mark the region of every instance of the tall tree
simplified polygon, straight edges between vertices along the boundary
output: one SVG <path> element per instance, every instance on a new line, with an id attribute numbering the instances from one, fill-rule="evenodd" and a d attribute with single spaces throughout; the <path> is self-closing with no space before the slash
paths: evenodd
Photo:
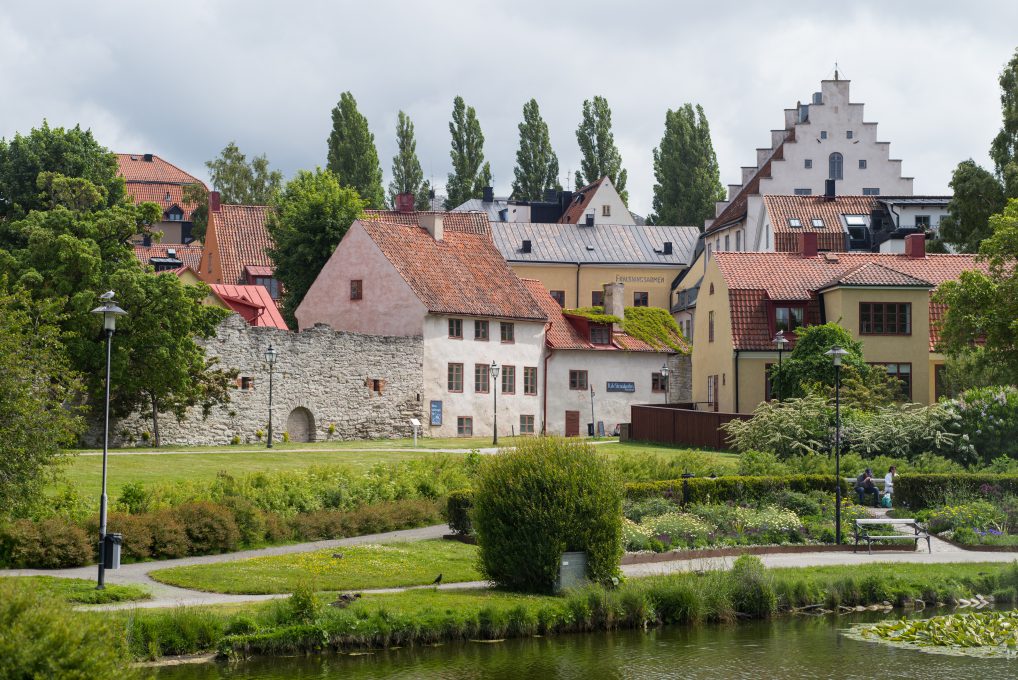
<path id="1" fill-rule="evenodd" d="M 96 141 L 90 130 L 82 130 L 79 125 L 69 129 L 52 127 L 44 120 L 40 127 L 32 130 L 28 135 L 17 134 L 9 141 L 0 138 L 0 219 L 18 219 L 32 210 L 50 209 L 48 197 L 37 185 L 39 174 L 46 171 L 67 177 L 87 180 L 100 192 L 104 206 L 111 207 L 125 200 L 126 194 L 124 179 L 118 175 L 116 156 Z"/>
<path id="2" fill-rule="evenodd" d="M 319 168 L 315 172 L 301 171 L 278 194 L 268 218 L 267 228 L 273 245 L 268 251 L 275 265 L 275 275 L 283 287 L 282 311 L 290 327 L 297 327 L 294 313 L 308 290 L 350 226 L 363 212 L 365 203 L 352 187 L 343 187 L 333 172 Z"/>
<path id="3" fill-rule="evenodd" d="M 492 185 L 492 175 L 489 163 L 484 161 L 483 145 L 484 137 L 474 108 L 466 106 L 462 97 L 458 96 L 454 99 L 452 118 L 449 124 L 451 139 L 451 156 L 453 172 L 448 175 L 446 187 L 447 198 L 444 207 L 449 210 L 472 198 L 480 198 L 484 187 Z"/>
<path id="4" fill-rule="evenodd" d="M 1004 190 L 995 176 L 970 159 L 960 163 L 954 171 L 950 185 L 954 193 L 948 207 L 948 215 L 943 218 L 940 228 L 940 237 L 946 242 L 953 245 L 962 252 L 974 253 L 978 251 L 980 242 L 990 234 L 989 220 L 990 216 L 1001 211 L 1005 204 Z"/>
<path id="5" fill-rule="evenodd" d="M 210 172 L 213 188 L 220 192 L 223 203 L 246 205 L 267 205 L 282 183 L 282 173 L 277 170 L 270 170 L 268 158 L 264 154 L 254 157 L 249 163 L 245 154 L 241 152 L 235 142 L 231 140 L 218 157 L 205 163 Z"/>
<path id="6" fill-rule="evenodd" d="M 516 156 L 515 179 L 512 186 L 512 197 L 518 200 L 542 200 L 546 189 L 562 189 L 558 179 L 559 171 L 558 159 L 552 148 L 548 126 L 541 116 L 536 99 L 532 99 L 523 106 L 523 121 L 518 125 L 520 141 Z"/>
<path id="7" fill-rule="evenodd" d="M 1001 88 L 1002 128 L 992 142 L 990 155 L 994 162 L 997 175 L 1004 185 L 1009 197 L 1018 197 L 1018 50 L 1016 50 L 1010 61 L 999 76 L 999 83 Z"/>
<path id="8" fill-rule="evenodd" d="M 612 130 L 611 113 L 607 100 L 599 95 L 583 102 L 582 120 L 575 134 L 582 154 L 581 167 L 574 175 L 577 189 L 590 184 L 607 175 L 620 195 L 624 203 L 628 203 L 628 193 L 626 189 L 627 172 L 622 166 L 622 159 L 619 151 L 615 144 Z"/>
<path id="9" fill-rule="evenodd" d="M 332 112 L 333 127 L 328 140 L 327 168 L 338 177 L 343 185 L 353 187 L 372 210 L 385 208 L 381 168 L 373 135 L 370 131 L 366 117 L 358 111 L 356 102 L 351 92 L 344 92 Z"/>
<path id="10" fill-rule="evenodd" d="M 415 195 L 415 207 L 419 210 L 430 210 L 430 183 L 424 179 L 422 167 L 416 152 L 416 145 L 413 122 L 403 111 L 399 111 L 396 130 L 397 138 L 397 155 L 392 158 L 392 180 L 389 185 L 389 205 L 395 208 L 395 199 L 398 194 L 409 193 Z"/>
<path id="11" fill-rule="evenodd" d="M 668 110 L 665 117 L 665 129 L 660 145 L 653 153 L 656 183 L 654 187 L 653 212 L 647 220 L 654 224 L 702 226 L 705 220 L 713 216 L 715 202 L 724 198 L 719 169 L 711 138 L 709 126 L 701 106 L 687 103 L 675 111 Z"/>

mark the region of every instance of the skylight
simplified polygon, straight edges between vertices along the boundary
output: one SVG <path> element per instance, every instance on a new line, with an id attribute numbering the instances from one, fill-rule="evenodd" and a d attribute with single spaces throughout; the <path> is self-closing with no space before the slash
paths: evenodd
<path id="1" fill-rule="evenodd" d="M 825 227 L 823 219 L 819 218 L 813 218 L 811 221 L 812 226 L 815 228 L 821 228 Z"/>
<path id="2" fill-rule="evenodd" d="M 800 219 L 796 218 L 789 218 L 788 223 L 790 227 L 802 227 L 802 223 Z"/>
<path id="3" fill-rule="evenodd" d="M 865 215 L 845 215 L 845 221 L 847 226 L 866 226 Z"/>

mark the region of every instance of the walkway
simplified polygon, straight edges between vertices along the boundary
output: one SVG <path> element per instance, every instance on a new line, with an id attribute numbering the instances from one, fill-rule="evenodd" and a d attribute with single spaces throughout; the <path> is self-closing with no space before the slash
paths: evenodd
<path id="1" fill-rule="evenodd" d="M 389 448 L 381 447 L 366 448 L 362 447 L 353 448 L 349 447 L 276 449 L 270 450 L 265 447 L 254 449 L 234 449 L 182 450 L 160 449 L 123 451 L 114 449 L 108 452 L 108 456 L 122 456 L 197 455 L 222 454 L 283 453 L 435 453 L 465 454 L 476 451 L 482 454 L 494 454 L 503 449 L 511 449 L 516 447 L 508 446 L 504 447 L 456 448 L 396 447 Z M 586 442 L 594 446 L 620 443 L 617 438 Z M 84 451 L 73 454 L 79 456 L 102 456 L 102 451 Z"/>

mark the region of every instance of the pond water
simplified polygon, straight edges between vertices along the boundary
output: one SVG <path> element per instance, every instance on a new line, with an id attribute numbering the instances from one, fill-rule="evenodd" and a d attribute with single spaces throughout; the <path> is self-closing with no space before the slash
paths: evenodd
<path id="1" fill-rule="evenodd" d="M 256 659 L 233 664 L 219 663 L 159 668 L 157 680 L 283 680 L 375 679 L 379 678 L 452 680 L 549 678 L 586 680 L 680 678 L 714 680 L 779 678 L 783 680 L 833 678 L 841 679 L 902 678 L 981 680 L 1018 677 L 1018 660 L 990 659 L 927 653 L 846 638 L 840 631 L 856 623 L 888 618 L 869 614 L 849 617 L 791 618 L 726 626 L 672 627 L 643 632 L 632 631 L 510 640 L 500 643 L 461 643 L 381 651 L 368 654 Z"/>

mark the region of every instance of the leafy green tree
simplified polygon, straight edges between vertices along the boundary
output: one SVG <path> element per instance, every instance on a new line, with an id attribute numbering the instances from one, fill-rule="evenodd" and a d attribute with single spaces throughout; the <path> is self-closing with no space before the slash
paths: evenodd
<path id="1" fill-rule="evenodd" d="M 430 183 L 424 179 L 424 175 L 420 161 L 416 153 L 416 145 L 413 121 L 401 110 L 398 114 L 397 127 L 397 155 L 392 158 L 392 180 L 389 185 L 389 205 L 395 207 L 396 196 L 403 193 L 412 193 L 415 197 L 415 206 L 417 210 L 430 210 Z"/>
<path id="2" fill-rule="evenodd" d="M 989 218 L 992 233 L 980 244 L 979 257 L 986 265 L 986 271 L 964 271 L 957 281 L 944 282 L 937 290 L 934 299 L 947 305 L 947 311 L 942 323 L 940 335 L 942 349 L 951 356 L 964 356 L 980 344 L 981 360 L 996 368 L 997 377 L 1006 376 L 1013 382 L 1018 380 L 1018 199 L 1010 199 L 1003 212 Z"/>
<path id="3" fill-rule="evenodd" d="M 269 214 L 267 226 L 273 246 L 267 251 L 275 264 L 275 275 L 283 287 L 282 311 L 289 325 L 296 329 L 295 311 L 323 267 L 351 225 L 362 213 L 366 204 L 358 195 L 355 189 L 341 186 L 338 177 L 330 171 L 318 169 L 314 172 L 300 171 L 277 196 L 273 210 Z"/>
<path id="4" fill-rule="evenodd" d="M 373 135 L 370 131 L 366 117 L 358 111 L 356 102 L 351 92 L 344 92 L 332 113 L 333 128 L 328 140 L 327 168 L 339 178 L 343 185 L 354 187 L 370 209 L 381 209 L 385 207 L 381 168 Z"/>
<path id="5" fill-rule="evenodd" d="M 195 206 L 191 214 L 192 230 L 191 234 L 197 240 L 203 242 L 207 231 L 208 219 L 208 192 L 204 186 L 200 184 L 188 184 L 183 187 L 182 194 L 182 198 L 185 203 L 193 204 Z"/>
<path id="6" fill-rule="evenodd" d="M 474 108 L 466 106 L 462 97 L 458 96 L 454 99 L 452 118 L 449 124 L 451 139 L 451 156 L 453 172 L 448 175 L 446 187 L 447 198 L 444 205 L 448 211 L 472 198 L 480 198 L 484 187 L 492 185 L 492 175 L 489 163 L 484 161 L 483 145 L 484 137 Z"/>
<path id="7" fill-rule="evenodd" d="M 515 178 L 512 188 L 512 197 L 518 200 L 542 200 L 546 189 L 562 190 L 558 180 L 559 168 L 558 160 L 551 145 L 548 126 L 541 116 L 536 99 L 531 99 L 523 106 L 523 120 L 519 125 L 520 144 L 516 156 Z"/>
<path id="8" fill-rule="evenodd" d="M 997 175 L 1007 189 L 1008 198 L 1018 197 L 1018 50 L 1016 50 L 1010 61 L 999 76 L 999 83 L 1001 88 L 1002 128 L 991 144 L 990 155 L 994 162 Z"/>
<path id="9" fill-rule="evenodd" d="M 27 135 L 16 134 L 10 141 L 0 139 L 0 219 L 18 219 L 32 210 L 42 210 L 51 207 L 50 197 L 38 186 L 39 173 L 48 172 L 68 178 L 77 178 L 90 182 L 106 207 L 111 207 L 126 199 L 125 181 L 119 176 L 116 156 L 98 143 L 89 130 L 82 130 L 79 125 L 69 129 L 51 128 L 45 120 L 40 128 L 34 129 Z"/>
<path id="10" fill-rule="evenodd" d="M 65 346 L 66 334 L 59 326 L 62 320 L 59 305 L 50 300 L 35 301 L 25 290 L 10 292 L 6 277 L 0 277 L 0 415 L 0 497 L 0 508 L 6 513 L 25 506 L 30 498 L 38 496 L 49 477 L 45 473 L 59 459 L 61 448 L 73 444 L 83 425 L 79 408 L 74 406 L 80 385 L 79 374 L 71 367 Z"/>
<path id="11" fill-rule="evenodd" d="M 970 159 L 960 163 L 954 171 L 950 185 L 954 193 L 948 207 L 948 215 L 943 218 L 940 229 L 940 236 L 946 242 L 953 245 L 962 252 L 974 253 L 978 251 L 980 242 L 990 234 L 989 220 L 990 216 L 1001 211 L 1005 204 L 1004 190 L 998 180 L 988 171 Z"/>
<path id="12" fill-rule="evenodd" d="M 282 173 L 277 170 L 270 170 L 268 158 L 264 155 L 254 157 L 249 163 L 245 154 L 231 140 L 216 159 L 205 162 L 210 172 L 213 188 L 220 192 L 223 203 L 243 205 L 267 205 L 282 183 Z M 204 203 L 207 207 L 207 196 Z"/>
<path id="13" fill-rule="evenodd" d="M 653 152 L 656 183 L 654 187 L 653 214 L 647 219 L 654 224 L 702 226 L 705 220 L 714 216 L 715 202 L 724 198 L 719 169 L 711 138 L 709 125 L 701 106 L 687 103 L 680 108 L 666 113 L 664 134 L 659 147 Z"/>
<path id="14" fill-rule="evenodd" d="M 582 154 L 581 167 L 575 174 L 576 187 L 580 188 L 596 181 L 605 176 L 609 177 L 624 203 L 628 203 L 628 193 L 626 189 L 627 172 L 622 166 L 622 159 L 619 151 L 615 144 L 612 128 L 611 113 L 607 100 L 599 95 L 583 102 L 582 120 L 575 134 Z"/>

